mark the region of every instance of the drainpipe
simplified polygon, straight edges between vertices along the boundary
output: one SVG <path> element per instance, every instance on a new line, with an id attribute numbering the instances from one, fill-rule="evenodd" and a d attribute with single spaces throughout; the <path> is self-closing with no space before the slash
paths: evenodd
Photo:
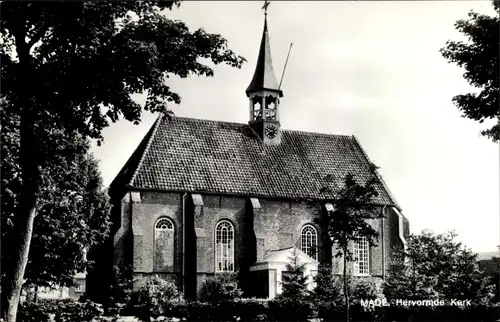
<path id="1" fill-rule="evenodd" d="M 385 251 L 384 232 L 384 219 L 386 212 L 386 207 L 388 207 L 384 205 L 382 208 L 382 214 L 381 223 L 382 229 L 381 233 L 382 245 L 382 279 L 385 280 L 386 271 L 385 266 L 385 262 L 386 260 L 385 255 Z"/>
<path id="2" fill-rule="evenodd" d="M 186 274 L 186 267 L 185 263 L 186 261 L 185 259 L 186 253 L 185 249 L 186 245 L 186 222 L 185 218 L 186 214 L 186 203 L 187 193 L 184 193 L 182 197 L 182 228 L 183 226 L 182 233 L 183 235 L 182 238 L 182 289 L 185 296 L 186 290 L 185 284 Z"/>

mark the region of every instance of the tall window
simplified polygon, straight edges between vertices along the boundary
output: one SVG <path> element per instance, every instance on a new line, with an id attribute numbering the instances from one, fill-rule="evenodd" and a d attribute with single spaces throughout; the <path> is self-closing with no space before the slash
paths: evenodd
<path id="1" fill-rule="evenodd" d="M 355 275 L 369 275 L 369 244 L 367 238 L 363 237 L 358 241 L 354 243 L 354 247 L 353 251 L 354 255 L 354 259 L 353 266 Z"/>
<path id="2" fill-rule="evenodd" d="M 234 271 L 234 229 L 232 224 L 228 220 L 223 220 L 218 223 L 216 227 L 215 234 L 215 272 L 230 272 Z"/>
<path id="3" fill-rule="evenodd" d="M 166 271 L 174 271 L 174 233 L 175 231 L 173 222 L 167 218 L 159 218 L 155 224 L 154 235 L 154 246 L 155 270 Z"/>
<path id="4" fill-rule="evenodd" d="M 311 225 L 306 225 L 302 228 L 301 235 L 301 241 L 300 243 L 301 247 L 301 251 L 302 251 L 312 258 L 317 260 L 318 259 L 317 244 L 317 232 L 315 227 Z"/>

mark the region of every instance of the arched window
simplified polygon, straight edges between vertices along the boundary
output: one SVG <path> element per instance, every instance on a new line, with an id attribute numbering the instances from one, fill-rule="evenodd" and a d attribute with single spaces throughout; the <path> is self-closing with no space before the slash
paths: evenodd
<path id="1" fill-rule="evenodd" d="M 230 222 L 226 220 L 222 220 L 216 225 L 215 234 L 215 272 L 230 272 L 234 271 L 234 227 Z"/>
<path id="2" fill-rule="evenodd" d="M 175 230 L 173 222 L 169 219 L 164 217 L 157 220 L 155 224 L 154 235 L 154 269 L 161 271 L 174 271 L 174 234 Z"/>
<path id="3" fill-rule="evenodd" d="M 303 227 L 301 233 L 301 243 L 300 241 L 301 251 L 302 251 L 312 258 L 317 260 L 318 259 L 317 244 L 317 231 L 315 227 L 309 224 Z"/>
<path id="4" fill-rule="evenodd" d="M 369 245 L 368 241 L 366 237 L 362 237 L 361 239 L 354 243 L 353 251 L 354 255 L 354 260 L 353 264 L 354 274 L 357 275 L 369 275 Z"/>

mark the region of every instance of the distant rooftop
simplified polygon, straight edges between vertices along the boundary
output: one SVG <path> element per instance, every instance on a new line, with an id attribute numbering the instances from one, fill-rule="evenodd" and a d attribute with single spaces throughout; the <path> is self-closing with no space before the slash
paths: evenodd
<path id="1" fill-rule="evenodd" d="M 497 257 L 500 258 L 500 252 L 498 251 L 494 251 L 490 252 L 477 252 L 478 257 L 478 261 L 481 260 L 489 260 L 493 258 L 493 257 Z"/>

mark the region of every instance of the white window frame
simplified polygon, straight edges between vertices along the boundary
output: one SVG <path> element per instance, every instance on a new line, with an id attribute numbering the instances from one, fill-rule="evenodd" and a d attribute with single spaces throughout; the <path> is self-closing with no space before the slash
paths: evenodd
<path id="1" fill-rule="evenodd" d="M 354 256 L 353 267 L 353 274 L 359 276 L 370 276 L 370 246 L 367 238 L 363 236 L 360 240 L 353 242 L 353 252 Z"/>
<path id="2" fill-rule="evenodd" d="M 305 253 L 313 259 L 318 260 L 318 233 L 316 227 L 311 224 L 307 224 L 302 227 L 300 237 L 300 247 L 301 251 Z M 311 256 L 309 252 L 312 249 L 314 249 L 314 256 Z"/>
<path id="3" fill-rule="evenodd" d="M 220 220 L 217 224 L 214 231 L 214 244 L 215 260 L 214 264 L 216 273 L 229 272 L 235 272 L 234 250 L 234 246 L 235 232 L 234 225 L 230 221 L 226 220 Z M 224 242 L 217 243 L 220 238 Z"/>
<path id="4" fill-rule="evenodd" d="M 158 218 L 156 222 L 154 227 L 155 231 L 171 230 L 175 230 L 173 222 L 170 218 L 166 217 L 160 217 L 162 218 Z M 163 225 L 159 227 L 157 226 L 159 225 L 161 221 L 166 221 L 168 224 L 164 226 L 165 225 Z"/>

